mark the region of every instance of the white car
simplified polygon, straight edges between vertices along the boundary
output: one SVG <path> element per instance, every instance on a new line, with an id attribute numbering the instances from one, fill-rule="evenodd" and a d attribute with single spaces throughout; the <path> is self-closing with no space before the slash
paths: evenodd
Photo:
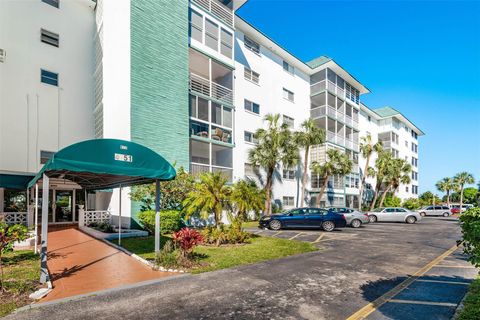
<path id="1" fill-rule="evenodd" d="M 421 220 L 422 218 L 420 214 L 416 212 L 408 210 L 404 208 L 392 207 L 388 207 L 384 208 L 377 208 L 372 211 L 368 212 L 369 219 L 371 223 L 378 222 L 405 222 L 411 224 Z"/>
<path id="2" fill-rule="evenodd" d="M 447 217 L 451 214 L 450 209 L 448 206 L 444 206 L 441 205 L 437 206 L 426 206 L 416 211 L 422 216 L 442 216 Z"/>

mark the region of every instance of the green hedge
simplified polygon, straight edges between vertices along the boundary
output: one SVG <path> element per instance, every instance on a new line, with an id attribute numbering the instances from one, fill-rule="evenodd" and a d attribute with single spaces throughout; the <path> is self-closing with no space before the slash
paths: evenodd
<path id="1" fill-rule="evenodd" d="M 181 212 L 174 210 L 164 210 L 160 211 L 161 227 L 161 234 L 167 234 L 178 231 L 183 227 L 183 223 L 181 219 Z M 150 234 L 154 234 L 155 228 L 155 211 L 143 211 L 138 214 L 139 220 L 143 226 Z"/>

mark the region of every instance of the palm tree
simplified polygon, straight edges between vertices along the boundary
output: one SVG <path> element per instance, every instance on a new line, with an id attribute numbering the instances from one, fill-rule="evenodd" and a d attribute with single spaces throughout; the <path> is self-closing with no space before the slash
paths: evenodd
<path id="1" fill-rule="evenodd" d="M 286 167 L 290 167 L 296 164 L 299 158 L 298 148 L 295 143 L 291 132 L 287 124 L 280 124 L 279 120 L 280 114 L 268 114 L 264 117 L 267 124 L 267 129 L 259 128 L 254 135 L 258 142 L 255 147 L 249 151 L 249 162 L 253 165 L 263 168 L 266 173 L 266 181 L 264 186 L 265 196 L 265 211 L 267 215 L 271 215 L 271 201 L 274 173 L 280 162 Z"/>
<path id="2" fill-rule="evenodd" d="M 222 173 L 218 172 L 214 173 L 207 172 L 200 175 L 200 181 L 195 183 L 193 190 L 188 193 L 187 196 L 183 202 L 184 209 L 186 213 L 186 218 L 189 218 L 192 214 L 199 213 L 204 219 L 208 219 L 208 218 L 212 212 L 214 215 L 215 227 L 216 225 L 217 229 L 222 218 L 223 209 L 229 205 L 229 197 L 231 193 L 231 188 L 227 184 L 227 178 Z"/>
<path id="3" fill-rule="evenodd" d="M 377 143 L 373 144 L 372 138 L 370 134 L 366 136 L 361 138 L 360 147 L 360 151 L 362 155 L 366 160 L 366 162 L 363 173 L 360 187 L 359 200 L 359 210 L 361 210 L 362 206 L 363 193 L 364 189 L 365 181 L 368 174 L 367 173 L 370 163 L 370 159 L 374 151 L 375 152 L 380 153 L 382 150 L 382 144 L 379 140 Z"/>
<path id="4" fill-rule="evenodd" d="M 460 195 L 460 210 L 462 210 L 463 202 L 463 191 L 465 184 L 472 184 L 475 182 L 474 178 L 472 174 L 467 172 L 461 172 L 457 174 L 456 174 L 454 178 L 454 180 L 457 185 L 459 189 Z"/>
<path id="5" fill-rule="evenodd" d="M 304 163 L 302 179 L 301 200 L 300 206 L 303 207 L 304 206 L 306 183 L 307 185 L 308 167 L 308 159 L 310 147 L 313 146 L 323 144 L 325 141 L 325 131 L 322 129 L 317 127 L 312 119 L 306 119 L 301 125 L 303 131 L 295 132 L 295 141 L 298 146 L 304 149 L 305 152 L 304 157 Z"/>
<path id="6" fill-rule="evenodd" d="M 337 175 L 343 176 L 351 172 L 353 167 L 353 163 L 351 159 L 344 153 L 336 149 L 327 149 L 327 159 L 325 163 L 321 164 L 315 161 L 311 163 L 311 167 L 312 173 L 316 174 L 320 176 L 322 180 L 322 185 L 318 196 L 316 200 L 316 206 L 320 207 L 321 198 L 322 198 L 329 180 L 330 176 Z"/>
<path id="7" fill-rule="evenodd" d="M 374 209 L 377 200 L 382 186 L 384 184 L 388 166 L 392 162 L 393 158 L 392 154 L 388 151 L 380 151 L 378 157 L 375 162 L 375 169 L 369 171 L 370 174 L 375 176 L 376 178 L 375 194 L 369 209 L 370 211 Z"/>
<path id="8" fill-rule="evenodd" d="M 456 184 L 453 178 L 449 177 L 446 177 L 436 183 L 436 187 L 439 191 L 444 192 L 446 193 L 447 201 L 447 205 L 450 206 L 450 194 L 452 190 L 455 190 L 456 186 Z"/>
<path id="9" fill-rule="evenodd" d="M 240 223 L 245 221 L 247 213 L 251 211 L 258 212 L 264 210 L 265 206 L 265 193 L 263 190 L 259 190 L 257 186 L 254 181 L 250 180 L 240 180 L 233 185 L 232 192 L 230 196 L 231 203 L 236 211 L 236 216 Z"/>
<path id="10" fill-rule="evenodd" d="M 409 184 L 411 180 L 410 175 L 412 168 L 410 164 L 406 161 L 402 159 L 392 159 L 387 166 L 385 181 L 388 184 L 382 195 L 380 202 L 380 207 L 383 206 L 383 203 L 388 192 L 393 191 L 394 193 L 401 184 Z"/>

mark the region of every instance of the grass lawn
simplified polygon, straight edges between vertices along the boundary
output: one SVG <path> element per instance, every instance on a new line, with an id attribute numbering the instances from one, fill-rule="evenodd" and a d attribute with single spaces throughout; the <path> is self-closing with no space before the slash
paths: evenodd
<path id="1" fill-rule="evenodd" d="M 190 270 L 193 273 L 198 273 L 233 267 L 235 266 L 259 262 L 288 256 L 296 254 L 314 251 L 318 249 L 309 243 L 286 239 L 256 236 L 251 239 L 249 243 L 241 245 L 223 245 L 219 247 L 213 246 L 199 246 L 193 251 L 198 255 L 200 263 L 204 266 Z M 148 237 L 128 238 L 122 240 L 122 246 L 131 252 L 135 253 L 144 258 L 150 260 L 154 260 L 154 238 L 151 236 Z M 165 243 L 168 238 L 163 238 L 161 243 Z"/>
<path id="2" fill-rule="evenodd" d="M 248 222 L 243 222 L 242 224 L 242 228 L 257 228 L 258 226 L 258 221 L 246 221 Z"/>
<path id="3" fill-rule="evenodd" d="M 468 293 L 465 299 L 464 304 L 464 308 L 457 319 L 458 320 L 476 320 L 480 319 L 480 275 L 471 285 Z"/>
<path id="4" fill-rule="evenodd" d="M 0 293 L 0 318 L 10 313 L 16 309 L 31 302 L 31 301 L 28 297 L 32 292 L 36 290 L 39 285 L 40 267 L 40 260 L 38 255 L 36 255 L 31 251 L 17 251 L 4 254 L 2 258 L 4 274 L 4 287 L 8 290 L 4 293 Z"/>

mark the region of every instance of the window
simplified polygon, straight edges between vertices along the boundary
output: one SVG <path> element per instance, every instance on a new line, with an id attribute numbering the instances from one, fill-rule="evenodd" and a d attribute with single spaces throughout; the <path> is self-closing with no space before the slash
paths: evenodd
<path id="1" fill-rule="evenodd" d="M 284 88 L 283 89 L 283 98 L 288 100 L 292 102 L 294 102 L 294 93 Z"/>
<path id="2" fill-rule="evenodd" d="M 401 212 L 405 213 L 407 211 L 405 209 L 401 208 L 396 208 L 395 211 L 397 212 Z"/>
<path id="3" fill-rule="evenodd" d="M 43 0 L 41 1 L 52 6 L 56 8 L 59 8 L 59 0 Z"/>
<path id="4" fill-rule="evenodd" d="M 359 91 L 352 86 L 350 84 L 346 83 L 346 97 L 352 101 L 358 104 L 359 102 Z"/>
<path id="5" fill-rule="evenodd" d="M 281 116 L 283 117 L 283 123 L 288 125 L 288 127 L 293 128 L 294 126 L 294 119 L 285 115 Z"/>
<path id="6" fill-rule="evenodd" d="M 293 75 L 294 73 L 294 67 L 289 64 L 288 62 L 284 61 L 283 62 L 283 70 Z"/>
<path id="7" fill-rule="evenodd" d="M 198 41 L 203 43 L 202 39 L 203 37 L 203 19 L 202 15 L 193 10 L 190 9 L 189 15 L 190 31 L 189 29 L 190 35 L 190 37 Z"/>
<path id="8" fill-rule="evenodd" d="M 249 163 L 245 163 L 245 176 L 255 177 L 259 175 L 259 169 L 258 167 L 253 165 Z"/>
<path id="9" fill-rule="evenodd" d="M 55 153 L 56 152 L 46 151 L 41 150 L 40 153 L 40 163 L 43 164 L 47 163 L 53 156 Z"/>
<path id="10" fill-rule="evenodd" d="M 295 170 L 293 169 L 283 169 L 283 173 L 282 177 L 287 180 L 294 180 L 295 178 Z"/>
<path id="11" fill-rule="evenodd" d="M 55 86 L 58 86 L 58 74 L 45 70 L 41 69 L 41 82 L 47 84 Z"/>
<path id="12" fill-rule="evenodd" d="M 204 121 L 209 121 L 209 104 L 208 100 L 198 97 L 191 95 L 190 96 L 190 116 Z"/>
<path id="13" fill-rule="evenodd" d="M 244 36 L 244 44 L 246 48 L 252 51 L 257 54 L 260 54 L 260 45 L 256 42 L 251 39 L 245 35 Z"/>
<path id="14" fill-rule="evenodd" d="M 221 31 L 221 45 L 220 52 L 225 56 L 231 59 L 232 57 L 233 40 L 232 35 L 231 33 L 222 28 Z"/>
<path id="15" fill-rule="evenodd" d="M 371 116 L 368 116 L 368 122 L 371 122 Z"/>
<path id="16" fill-rule="evenodd" d="M 44 29 L 41 29 L 41 42 L 57 47 L 59 47 L 59 35 L 55 33 L 48 31 Z"/>
<path id="17" fill-rule="evenodd" d="M 413 143 L 411 145 L 411 151 L 415 153 L 418 153 L 418 145 Z"/>
<path id="18" fill-rule="evenodd" d="M 255 82 L 253 83 L 259 84 L 259 76 L 260 76 L 257 72 L 251 71 L 253 70 L 246 68 L 248 67 L 244 67 L 244 79 L 249 80 L 247 81 Z"/>
<path id="19" fill-rule="evenodd" d="M 257 144 L 256 143 L 259 141 L 255 138 L 254 133 L 248 131 L 244 131 L 244 141 L 246 142 L 253 143 Z"/>
<path id="20" fill-rule="evenodd" d="M 218 25 L 214 23 L 207 19 L 205 19 L 205 45 L 216 51 L 218 51 Z"/>
<path id="21" fill-rule="evenodd" d="M 409 148 L 408 147 L 408 141 L 405 141 L 405 147 Z"/>
<path id="22" fill-rule="evenodd" d="M 286 207 L 293 207 L 294 205 L 294 197 L 292 196 L 284 196 L 283 199 L 283 206 Z M 303 210 L 298 209 L 290 212 L 291 213 L 294 215 L 299 215 L 304 214 Z"/>
<path id="23" fill-rule="evenodd" d="M 211 144 L 212 150 L 212 165 L 231 168 L 233 163 L 232 158 L 232 148 L 215 144 Z"/>
<path id="24" fill-rule="evenodd" d="M 418 173 L 414 171 L 412 171 L 411 176 L 412 176 L 412 180 L 417 181 L 418 179 Z"/>
<path id="25" fill-rule="evenodd" d="M 258 114 L 259 114 L 259 110 L 260 108 L 259 104 L 255 103 L 245 99 L 244 102 L 244 106 L 245 110 Z"/>
<path id="26" fill-rule="evenodd" d="M 206 164 L 207 166 L 210 162 L 210 154 L 209 143 L 205 142 L 198 141 L 191 139 L 190 142 L 190 161 L 193 163 Z"/>
<path id="27" fill-rule="evenodd" d="M 411 134 L 414 139 L 418 139 L 418 137 L 417 133 L 412 130 L 411 133 Z"/>
<path id="28" fill-rule="evenodd" d="M 412 166 L 417 167 L 418 165 L 418 159 L 413 157 L 412 158 L 411 162 Z"/>
<path id="29" fill-rule="evenodd" d="M 418 193 L 418 186 L 412 185 L 412 193 L 417 195 Z"/>
<path id="30" fill-rule="evenodd" d="M 406 185 L 405 189 L 408 194 L 409 191 L 409 187 L 407 186 Z"/>

